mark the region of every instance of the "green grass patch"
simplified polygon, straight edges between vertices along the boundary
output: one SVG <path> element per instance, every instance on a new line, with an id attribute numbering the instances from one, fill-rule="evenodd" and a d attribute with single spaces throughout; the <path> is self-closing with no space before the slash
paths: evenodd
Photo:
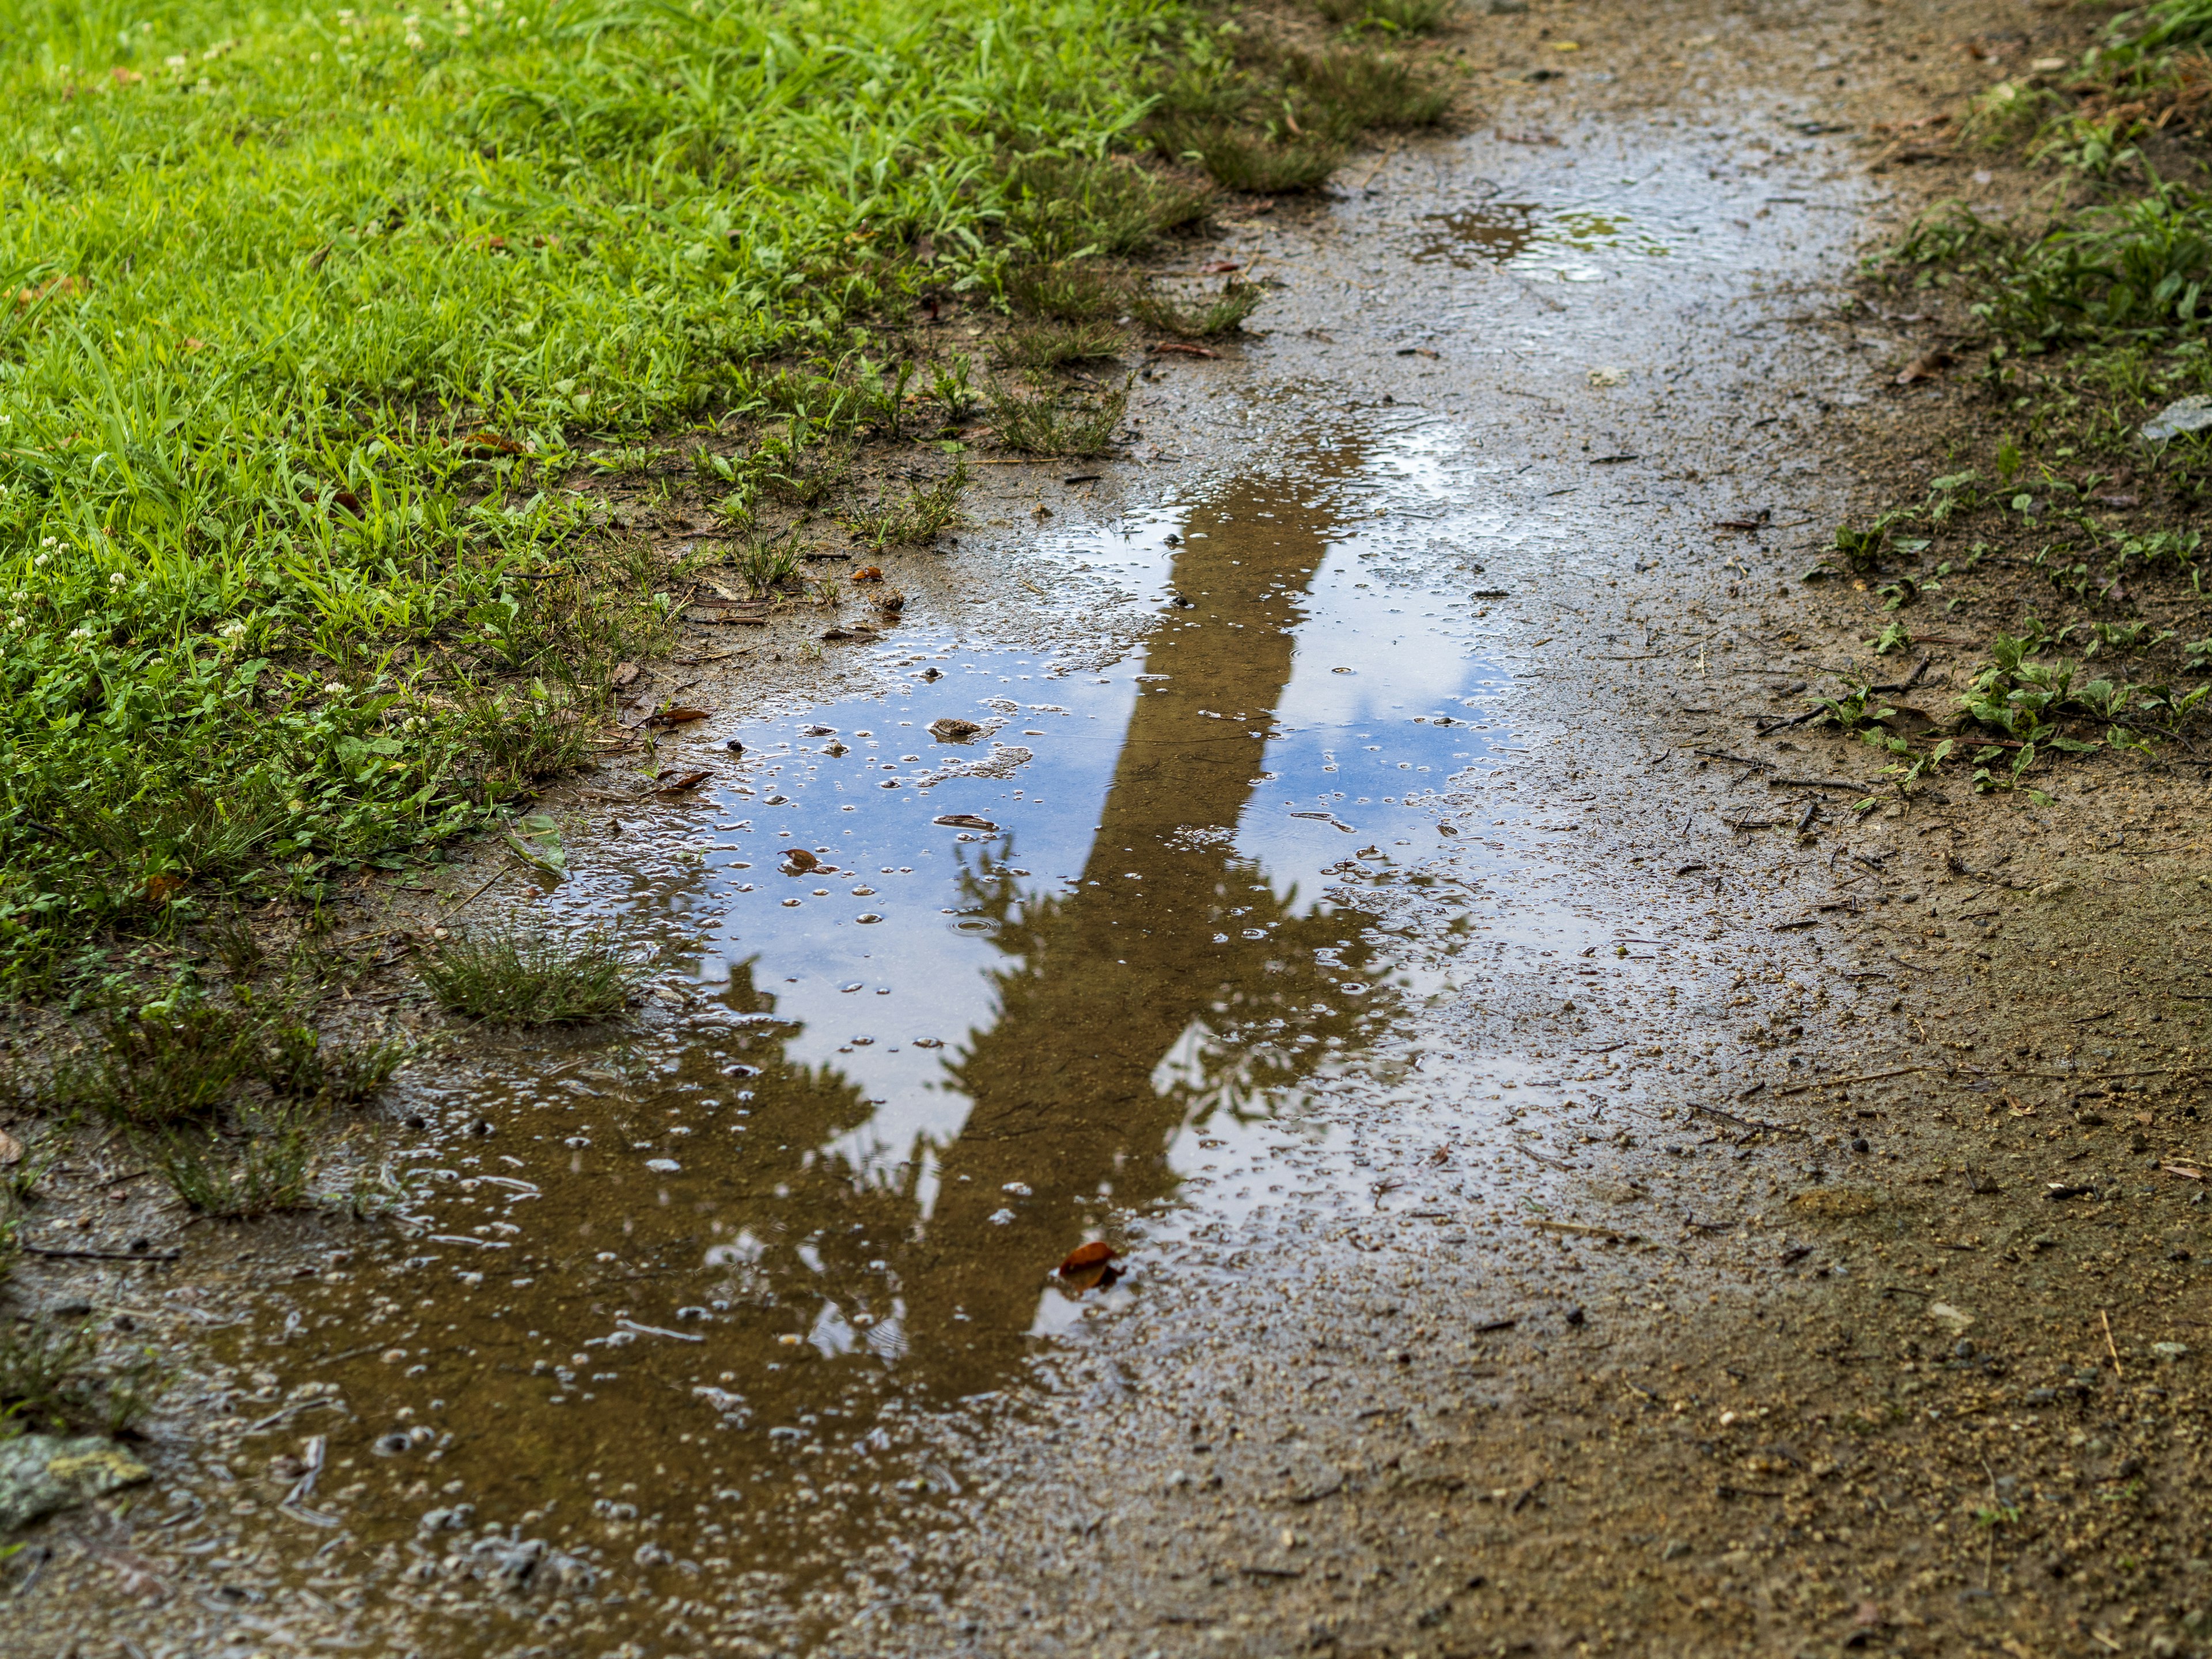
<path id="1" fill-rule="evenodd" d="M 1000 227 L 1010 214 L 1075 252 L 1091 209 L 1125 247 L 1197 212 L 1200 196 L 1100 158 L 1139 117 L 1171 9 L 1146 0 L 654 4 L 612 0 L 284 15 L 198 0 L 143 9 L 0 0 L 0 959 L 21 988 L 104 929 L 161 927 L 223 886 L 318 896 L 345 870 L 420 855 L 576 761 L 614 662 L 658 646 L 671 574 L 607 526 L 592 481 L 638 471 L 655 435 L 709 419 L 803 437 L 750 470 L 761 495 L 818 505 L 842 485 L 849 440 L 899 427 L 899 382 L 879 321 L 932 285 L 995 293 L 1010 260 Z M 1008 155 L 1044 155 L 1012 178 Z"/>
<path id="2" fill-rule="evenodd" d="M 667 647 L 685 574 L 635 530 L 636 494 L 664 505 L 696 489 L 732 534 L 846 502 L 866 445 L 936 436 L 992 405 L 1017 447 L 1096 454 L 1110 439 L 1119 405 L 1006 399 L 927 332 L 947 300 L 1083 330 L 1128 313 L 1127 260 L 1205 217 L 1217 181 L 1261 191 L 1318 185 L 1364 127 L 1435 122 L 1446 97 L 1403 56 L 1351 43 L 1301 54 L 1173 0 L 540 0 L 288 14 L 191 0 L 132 11 L 106 0 L 0 0 L 0 985 L 27 994 L 98 972 L 109 943 L 201 927 L 244 896 L 325 903 L 352 871 L 400 866 L 489 825 L 581 757 L 608 714 L 613 667 Z M 866 534 L 885 543 L 940 511 L 918 503 Z"/>
<path id="3" fill-rule="evenodd" d="M 454 1012 L 493 1024 L 531 1026 L 615 1018 L 624 1010 L 637 973 L 619 957 L 612 943 L 592 934 L 567 939 L 507 928 L 488 928 L 447 939 L 417 969 L 422 982 L 441 1006 Z"/>

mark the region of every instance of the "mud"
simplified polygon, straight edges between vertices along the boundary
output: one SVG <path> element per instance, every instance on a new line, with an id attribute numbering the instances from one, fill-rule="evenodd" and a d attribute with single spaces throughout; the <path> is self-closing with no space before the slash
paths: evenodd
<path id="1" fill-rule="evenodd" d="M 1803 731 L 1753 733 L 1871 632 L 1853 605 L 1806 602 L 1805 550 L 1882 483 L 1859 476 L 1901 416 L 1834 305 L 1862 240 L 1905 210 L 1853 138 L 1984 71 L 1955 53 L 1917 85 L 1917 34 L 1986 27 L 1976 9 L 1679 8 L 1632 19 L 1582 6 L 1468 22 L 1470 80 L 1493 119 L 1353 164 L 1333 201 L 1229 217 L 1218 253 L 1276 286 L 1240 351 L 1146 367 L 1126 462 L 992 467 L 956 550 L 885 562 L 910 603 L 890 637 L 807 665 L 768 644 L 684 689 L 716 716 L 656 753 L 711 770 L 696 797 L 655 797 L 626 757 L 562 798 L 573 874 L 484 908 L 614 933 L 652 973 L 623 1028 L 455 1043 L 413 1068 L 353 1153 L 375 1216 L 149 1235 L 174 1266 L 48 1260 L 18 1275 L 21 1304 L 82 1304 L 185 1371 L 144 1447 L 153 1488 L 45 1522 L 0 1580 L 10 1639 L 32 1653 L 843 1654 L 2196 1652 L 2206 1594 L 2198 1399 L 2202 787 L 2153 775 L 2040 808 L 1927 793 L 1858 814 L 1882 757 Z M 40 1236 L 126 1251 L 143 1212 L 106 1205 L 121 1170 L 60 1170 Z M 1054 1271 L 1089 1241 L 1117 1251 L 1110 1276 Z M 1937 650 L 1929 696 L 1969 664 Z"/>

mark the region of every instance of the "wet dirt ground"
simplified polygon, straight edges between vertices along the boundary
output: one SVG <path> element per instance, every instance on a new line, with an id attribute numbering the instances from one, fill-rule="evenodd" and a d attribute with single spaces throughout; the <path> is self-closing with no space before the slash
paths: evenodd
<path id="1" fill-rule="evenodd" d="M 1806 731 L 1753 734 L 1872 631 L 1853 598 L 1808 601 L 1805 550 L 1885 486 L 1853 465 L 1910 413 L 1873 373 L 1901 343 L 1836 313 L 1858 250 L 1915 200 L 1868 166 L 1867 127 L 1956 93 L 1979 59 L 1910 60 L 1917 35 L 1987 28 L 1986 9 L 1678 7 L 1632 17 L 1582 6 L 1468 22 L 1482 125 L 1356 161 L 1326 204 L 1225 216 L 1218 256 L 1274 284 L 1246 345 L 1146 368 L 1126 461 L 988 466 L 956 549 L 886 564 L 910 603 L 895 630 L 810 665 L 770 645 L 684 690 L 717 717 L 660 752 L 711 769 L 695 797 L 646 798 L 611 769 L 553 804 L 572 827 L 568 879 L 484 908 L 611 931 L 652 972 L 623 1027 L 460 1042 L 411 1067 L 356 1156 L 399 1200 L 382 1218 L 173 1230 L 174 1267 L 46 1260 L 18 1275 L 17 1302 L 126 1322 L 185 1372 L 146 1448 L 152 1486 L 45 1526 L 0 1576 L 9 1650 L 50 1655 L 1240 1654 L 2197 1652 L 2209 1550 L 2197 1508 L 2203 1224 L 2194 1066 L 2203 1012 L 2202 782 L 2112 775 L 2046 809 L 1940 791 L 1856 816 L 1878 757 Z M 117 1169 L 61 1171 L 47 1236 L 124 1249 Z M 1089 1242 L 1115 1249 L 1110 1271 L 1054 1272 Z M 1972 653 L 1937 652 L 1922 684 L 1937 696 Z"/>

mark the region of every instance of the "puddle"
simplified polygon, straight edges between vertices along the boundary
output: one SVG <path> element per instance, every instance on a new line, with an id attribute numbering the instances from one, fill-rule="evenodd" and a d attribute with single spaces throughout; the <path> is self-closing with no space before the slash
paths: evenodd
<path id="1" fill-rule="evenodd" d="M 1160 595 L 1159 621 L 1138 658 L 1097 669 L 950 643 L 886 652 L 893 691 L 733 729 L 746 752 L 718 794 L 625 830 L 552 901 L 560 921 L 607 924 L 658 953 L 662 1015 L 611 1049 L 602 1031 L 515 1041 L 494 1074 L 416 1085 L 417 1142 L 393 1160 L 416 1231 L 272 1304 L 296 1358 L 342 1389 L 356 1420 L 331 1432 L 330 1459 L 361 1537 L 410 1535 L 426 1510 L 525 1531 L 637 1568 L 825 1570 L 849 1554 L 849 1534 L 961 1476 L 896 1463 L 905 1424 L 1019 1383 L 1042 1338 L 1143 1293 L 1143 1273 L 1084 1294 L 1053 1275 L 1066 1252 L 1102 1237 L 1126 1249 L 1172 1233 L 1186 1180 L 1251 1174 L 1336 1133 L 1316 1095 L 1389 1059 L 1382 1038 L 1443 981 L 1437 961 L 1384 950 L 1376 904 L 1411 881 L 1439 911 L 1428 949 L 1480 897 L 1418 871 L 1442 848 L 1437 791 L 1498 764 L 1494 708 L 1504 683 L 1454 632 L 1465 598 L 1379 578 L 1378 492 L 1419 483 L 1419 434 L 1395 446 L 1328 447 L 1290 484 L 1251 478 L 1062 547 L 1067 559 Z"/>

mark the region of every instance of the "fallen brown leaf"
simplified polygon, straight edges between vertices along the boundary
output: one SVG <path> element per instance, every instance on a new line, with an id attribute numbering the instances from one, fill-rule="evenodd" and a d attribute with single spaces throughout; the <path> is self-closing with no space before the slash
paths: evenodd
<path id="1" fill-rule="evenodd" d="M 624 662 L 617 665 L 611 676 L 611 684 L 615 688 L 619 689 L 629 685 L 638 678 L 641 672 L 638 665 L 634 662 Z"/>
<path id="2" fill-rule="evenodd" d="M 1200 275 L 1223 275 L 1234 272 L 1241 269 L 1241 264 L 1237 261 L 1217 259 L 1200 265 L 1198 269 Z"/>
<path id="3" fill-rule="evenodd" d="M 1120 1276 L 1120 1271 L 1112 1265 L 1118 1252 L 1104 1242 L 1093 1242 L 1079 1247 L 1065 1258 L 1055 1271 L 1057 1276 L 1072 1292 L 1078 1295 L 1091 1288 L 1110 1286 Z"/>
<path id="4" fill-rule="evenodd" d="M 1102 1241 L 1095 1241 L 1079 1247 L 1066 1256 L 1056 1271 L 1064 1277 L 1096 1267 L 1115 1258 L 1118 1253 L 1109 1244 Z"/>
<path id="5" fill-rule="evenodd" d="M 671 777 L 672 769 L 665 769 L 656 776 L 662 781 L 656 793 L 665 794 L 683 792 L 694 788 L 711 776 L 709 771 L 702 769 L 686 771 Z"/>
<path id="6" fill-rule="evenodd" d="M 1937 378 L 1942 369 L 1954 362 L 1954 357 L 1947 350 L 1936 349 L 1923 354 L 1911 363 L 1897 375 L 1896 380 L 1899 385 L 1909 385 L 1921 380 Z"/>
<path id="7" fill-rule="evenodd" d="M 1159 342 L 1150 348 L 1156 353 L 1174 353 L 1210 359 L 1218 358 L 1220 354 L 1209 349 L 1188 343 L 1176 342 Z"/>
<path id="8" fill-rule="evenodd" d="M 710 711 L 684 706 L 678 706 L 658 710 L 648 717 L 643 723 L 646 726 L 671 726 L 689 722 L 705 720 L 710 717 Z"/>
<path id="9" fill-rule="evenodd" d="M 11 1166 L 21 1162 L 25 1155 L 25 1147 L 20 1140 L 4 1130 L 0 1130 L 0 1166 Z"/>

